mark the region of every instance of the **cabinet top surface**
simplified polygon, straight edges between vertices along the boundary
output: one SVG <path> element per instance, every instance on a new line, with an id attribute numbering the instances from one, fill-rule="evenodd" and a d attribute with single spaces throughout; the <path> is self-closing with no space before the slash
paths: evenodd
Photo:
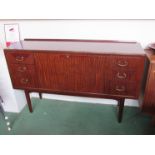
<path id="1" fill-rule="evenodd" d="M 73 40 L 59 40 L 41 41 L 34 41 L 30 40 L 32 41 L 22 41 L 14 43 L 8 48 L 5 50 L 10 50 L 10 51 L 14 50 L 18 50 L 41 51 L 46 51 L 53 52 L 51 51 L 70 52 L 75 52 L 90 53 L 109 54 L 118 54 L 137 55 L 145 55 L 145 53 L 140 44 L 136 42 L 127 42 L 101 41 L 95 41 Z"/>

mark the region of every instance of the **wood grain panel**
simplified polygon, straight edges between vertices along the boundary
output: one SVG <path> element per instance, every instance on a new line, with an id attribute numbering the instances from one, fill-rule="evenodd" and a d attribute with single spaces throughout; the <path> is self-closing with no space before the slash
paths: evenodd
<path id="1" fill-rule="evenodd" d="M 38 75 L 38 79 L 39 87 L 49 89 L 56 90 L 82 92 L 90 92 L 99 93 L 104 92 L 105 87 L 106 69 L 106 56 L 95 56 L 83 55 L 57 54 L 35 53 L 34 55 L 36 62 L 36 66 Z"/>

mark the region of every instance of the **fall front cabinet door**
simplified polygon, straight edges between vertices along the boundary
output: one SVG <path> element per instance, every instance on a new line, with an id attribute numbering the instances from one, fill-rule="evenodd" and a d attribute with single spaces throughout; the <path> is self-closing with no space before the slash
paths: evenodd
<path id="1" fill-rule="evenodd" d="M 106 56 L 97 55 L 77 54 L 78 53 L 70 54 L 64 54 L 47 52 L 43 53 L 39 52 L 34 54 L 36 68 L 38 79 L 38 84 L 39 88 L 48 89 L 55 91 L 59 91 L 59 90 L 63 91 L 74 92 L 83 92 L 100 93 L 104 93 L 106 90 L 106 84 L 105 84 L 107 64 L 106 60 Z"/>

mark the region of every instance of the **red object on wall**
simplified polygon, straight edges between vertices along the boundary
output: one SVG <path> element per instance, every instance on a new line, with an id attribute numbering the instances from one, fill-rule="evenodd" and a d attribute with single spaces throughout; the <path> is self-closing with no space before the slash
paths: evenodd
<path id="1" fill-rule="evenodd" d="M 6 42 L 6 46 L 9 47 L 11 44 L 11 42 Z"/>

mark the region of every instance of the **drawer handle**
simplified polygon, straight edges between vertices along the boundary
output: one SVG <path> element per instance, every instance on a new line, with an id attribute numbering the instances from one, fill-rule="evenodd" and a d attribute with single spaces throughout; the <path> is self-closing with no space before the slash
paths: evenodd
<path id="1" fill-rule="evenodd" d="M 27 69 L 27 67 L 23 66 L 25 67 L 18 67 L 18 71 L 21 72 L 25 72 Z"/>
<path id="2" fill-rule="evenodd" d="M 18 62 L 24 61 L 24 56 L 17 56 L 16 59 L 16 61 L 20 61 Z"/>
<path id="3" fill-rule="evenodd" d="M 115 90 L 120 92 L 124 92 L 125 90 L 125 86 L 120 86 L 122 87 L 116 86 Z"/>
<path id="4" fill-rule="evenodd" d="M 30 81 L 26 78 L 27 79 L 23 78 L 19 81 L 23 84 L 26 84 Z"/>
<path id="5" fill-rule="evenodd" d="M 126 75 L 128 74 L 124 73 L 121 75 L 118 71 L 117 76 L 119 79 L 124 79 L 128 76 Z"/>
<path id="6" fill-rule="evenodd" d="M 128 62 L 126 61 L 122 62 L 124 61 L 119 60 L 118 62 L 118 66 L 123 67 L 124 67 L 128 65 Z"/>

